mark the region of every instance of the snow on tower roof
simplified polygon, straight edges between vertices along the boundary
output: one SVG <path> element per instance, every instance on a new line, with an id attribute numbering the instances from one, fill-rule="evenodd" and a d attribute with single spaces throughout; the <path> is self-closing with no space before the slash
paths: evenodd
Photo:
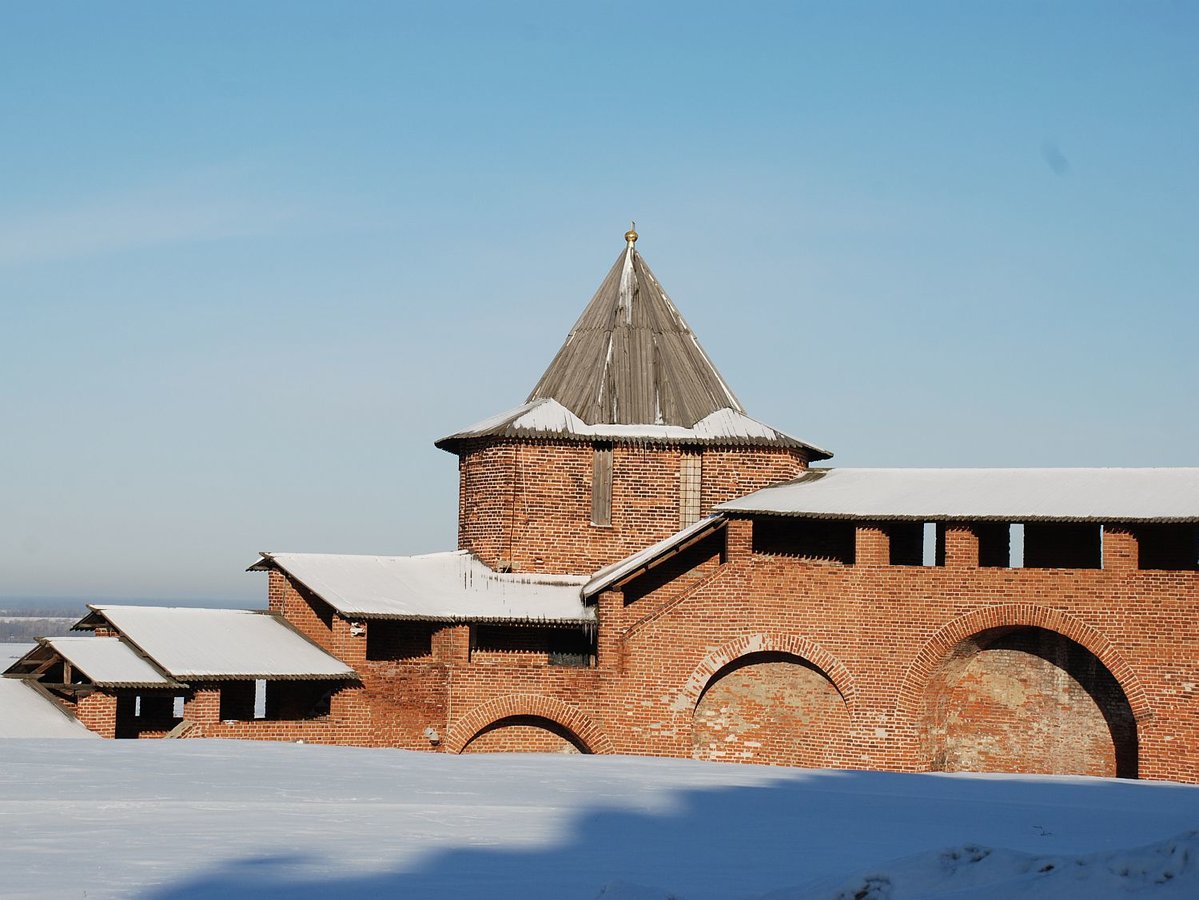
<path id="1" fill-rule="evenodd" d="M 554 624 L 593 624 L 594 610 L 584 607 L 579 591 L 587 576 L 516 574 L 494 572 L 466 550 L 414 556 L 380 556 L 294 553 L 263 553 L 253 571 L 277 567 L 296 579 L 344 616 L 432 621 L 517 622 Z"/>
<path id="2" fill-rule="evenodd" d="M 460 442 L 480 437 L 493 436 L 533 439 L 561 438 L 588 441 L 604 441 L 669 444 L 766 445 L 800 447 L 809 450 L 811 459 L 828 459 L 832 454 L 730 409 L 717 410 L 690 427 L 671 425 L 644 425 L 588 424 L 555 400 L 544 399 L 530 402 L 510 411 L 488 418 L 437 442 L 438 447 L 451 450 Z"/>
<path id="3" fill-rule="evenodd" d="M 183 680 L 267 679 L 272 680 L 322 679 L 347 679 L 357 677 L 352 669 L 311 642 L 278 618 L 266 613 L 242 610 L 101 605 L 88 605 L 93 612 L 75 627 L 86 629 L 106 623 L 173 677 Z"/>
<path id="4" fill-rule="evenodd" d="M 764 489 L 714 507 L 727 514 L 764 514 L 846 519 L 1048 521 L 1199 522 L 1199 468 L 1138 468 L 918 469 L 918 468 L 814 469 L 789 483 Z"/>
<path id="5" fill-rule="evenodd" d="M 636 232 L 626 234 L 627 244 L 523 406 L 486 420 L 438 441 L 437 446 L 452 452 L 465 440 L 487 436 L 676 443 L 777 445 L 807 448 L 811 459 L 828 459 L 831 453 L 749 418 L 741 405 L 635 247 Z"/>

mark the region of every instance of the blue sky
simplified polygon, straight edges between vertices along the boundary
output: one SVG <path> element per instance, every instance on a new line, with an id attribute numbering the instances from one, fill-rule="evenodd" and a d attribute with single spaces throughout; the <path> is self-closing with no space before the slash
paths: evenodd
<path id="1" fill-rule="evenodd" d="M 431 441 L 524 399 L 637 222 L 643 253 L 752 415 L 835 452 L 840 465 L 1195 465 L 1199 172 L 1199 7 L 1189 3 L 634 4 L 32 4 L 5 8 L 0 36 L 0 523 L 0 596 L 263 603 L 263 577 L 241 573 L 260 550 L 409 553 L 454 547 L 457 463 Z"/>

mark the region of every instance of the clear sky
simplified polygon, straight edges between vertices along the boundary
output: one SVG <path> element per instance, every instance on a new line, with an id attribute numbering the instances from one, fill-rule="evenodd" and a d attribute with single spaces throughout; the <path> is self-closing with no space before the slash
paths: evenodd
<path id="1" fill-rule="evenodd" d="M 622 247 L 629 219 L 638 220 L 638 246 L 752 416 L 834 451 L 840 465 L 1193 465 L 1199 462 L 1196 341 L 1199 276 L 1199 3 L 327 3 L 126 3 L 6 4 L 0 28 L 0 596 L 265 603 L 264 576 L 242 573 L 259 550 L 408 553 L 454 548 L 457 462 L 432 440 L 522 402 Z"/>

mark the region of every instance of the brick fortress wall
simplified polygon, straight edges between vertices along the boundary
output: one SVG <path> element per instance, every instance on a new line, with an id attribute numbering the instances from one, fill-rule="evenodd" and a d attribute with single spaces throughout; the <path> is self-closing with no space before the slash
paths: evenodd
<path id="1" fill-rule="evenodd" d="M 1139 569 L 1135 535 L 1111 527 L 1104 538 L 1104 569 L 980 567 L 979 543 L 969 525 L 948 529 L 943 566 L 891 565 L 886 528 L 863 524 L 854 527 L 854 558 L 848 562 L 764 552 L 755 546 L 751 520 L 736 520 L 655 570 L 599 598 L 598 663 L 582 668 L 553 666 L 536 629 L 514 629 L 506 650 L 492 630 L 486 650 L 472 650 L 471 626 L 375 621 L 352 625 L 280 573 L 271 573 L 270 602 L 312 638 L 356 668 L 363 680 L 336 693 L 328 716 L 302 721 L 220 721 L 216 685 L 197 690 L 188 703 L 188 718 L 202 723 L 195 735 L 340 743 L 450 751 L 612 752 L 779 764 L 924 771 L 934 770 L 1047 771 L 1199 781 L 1199 626 L 1191 613 L 1199 593 L 1199 572 Z M 112 734 L 116 706 L 96 694 L 79 716 L 99 732 Z"/>
<path id="2" fill-rule="evenodd" d="M 883 528 L 855 527 L 856 557 L 850 564 L 754 552 L 750 521 L 730 521 L 725 558 L 702 548 L 691 555 L 692 569 L 629 594 L 636 582 L 601 597 L 598 667 L 574 671 L 476 660 L 453 672 L 449 750 L 469 749 L 476 739 L 499 748 L 500 709 L 560 725 L 570 717 L 588 749 L 609 745 L 615 752 L 779 764 L 921 771 L 1055 772 L 1199 781 L 1199 626 L 1189 613 L 1199 595 L 1199 572 L 1138 570 L 1128 534 L 1113 528 L 1105 538 L 1105 569 L 982 567 L 970 526 L 949 529 L 943 566 L 889 565 Z M 530 736 L 513 727 L 503 749 L 547 749 L 549 735 Z"/>

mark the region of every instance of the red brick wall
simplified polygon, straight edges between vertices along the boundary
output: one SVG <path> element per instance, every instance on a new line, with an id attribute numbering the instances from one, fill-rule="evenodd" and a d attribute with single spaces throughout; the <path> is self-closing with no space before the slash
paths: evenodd
<path id="1" fill-rule="evenodd" d="M 933 676 L 925 695 L 924 752 L 934 770 L 949 771 L 1051 773 L 1110 776 L 1136 773 L 1135 719 L 1117 683 L 1089 652 L 1052 631 L 1025 628 L 992 630 L 961 643 Z"/>
<path id="2" fill-rule="evenodd" d="M 103 737 L 112 738 L 116 737 L 117 715 L 117 697 L 113 694 L 98 691 L 80 696 L 75 705 L 74 712 L 77 719 L 88 728 Z"/>
<path id="3" fill-rule="evenodd" d="M 1118 732 L 1123 728 L 1139 776 L 1199 782 L 1199 619 L 1199 572 L 1138 569 L 1136 535 L 1112 528 L 1104 538 L 1105 569 L 1015 569 L 977 566 L 979 545 L 965 524 L 946 530 L 944 566 L 889 566 L 887 529 L 863 524 L 857 531 L 853 566 L 753 553 L 751 522 L 733 519 L 727 525 L 725 562 L 708 541 L 639 582 L 600 597 L 599 665 L 585 669 L 549 666 L 544 652 L 492 651 L 471 655 L 468 625 L 440 626 L 418 640 L 431 651 L 416 659 L 366 661 L 367 634 L 336 614 L 327 629 L 296 586 L 273 576 L 271 598 L 359 672 L 363 681 L 335 694 L 329 716 L 296 722 L 220 722 L 215 690 L 201 685 L 189 700 L 187 713 L 205 735 L 446 750 L 549 749 L 563 734 L 538 723 L 554 722 L 592 751 L 911 771 L 980 768 L 1014 771 L 1131 772 Z M 115 706 L 99 692 L 79 700 L 79 717 L 101 733 L 113 733 Z"/>
<path id="4" fill-rule="evenodd" d="M 519 571 L 586 574 L 679 531 L 679 488 L 681 448 L 616 444 L 613 448 L 612 524 L 609 528 L 591 525 L 592 446 L 586 443 L 501 441 L 468 445 L 460 453 L 459 548 L 473 551 L 489 566 Z M 702 456 L 702 513 L 706 515 L 714 504 L 796 477 L 807 465 L 801 450 L 774 448 L 704 449 Z"/>
<path id="5" fill-rule="evenodd" d="M 716 674 L 695 708 L 692 738 L 693 757 L 700 759 L 823 767 L 836 766 L 846 744 L 851 722 L 846 705 L 838 690 L 820 670 L 796 657 L 779 653 L 758 653 L 739 658 Z"/>
<path id="6" fill-rule="evenodd" d="M 840 665 L 852 681 L 849 738 L 836 752 L 836 765 L 923 770 L 934 767 L 936 752 L 924 738 L 929 704 L 960 702 L 959 711 L 974 717 L 974 730 L 996 734 L 1004 755 L 988 760 L 988 768 L 1045 770 L 1045 730 L 1057 723 L 1068 730 L 1094 714 L 1081 701 L 1083 684 L 1063 686 L 1064 670 L 1055 666 L 1053 681 L 1026 656 L 1020 671 L 1030 695 L 1026 709 L 1012 711 L 951 694 L 940 680 L 945 659 L 973 636 L 1004 624 L 1034 626 L 1053 631 L 1089 648 L 1088 665 L 1104 664 L 1121 684 L 1137 721 L 1141 776 L 1199 780 L 1199 728 L 1187 713 L 1199 690 L 1199 624 L 1186 614 L 1199 596 L 1199 579 L 1194 574 L 1119 570 L 1022 570 L 966 567 L 825 566 L 788 558 L 750 555 L 742 523 L 732 522 L 731 560 L 720 572 L 667 610 L 649 614 L 642 625 L 634 616 L 623 641 L 624 700 L 611 737 L 621 751 L 683 756 L 692 750 L 686 739 L 700 691 L 715 670 L 701 670 L 700 686 L 688 684 L 706 654 L 752 634 L 795 635 L 814 646 L 807 657 L 827 672 Z M 1111 759 L 1090 760 L 1086 771 L 1111 770 Z M 1078 770 L 1077 760 L 1047 765 L 1065 771 Z M 1003 678 L 1002 668 L 983 679 Z"/>

